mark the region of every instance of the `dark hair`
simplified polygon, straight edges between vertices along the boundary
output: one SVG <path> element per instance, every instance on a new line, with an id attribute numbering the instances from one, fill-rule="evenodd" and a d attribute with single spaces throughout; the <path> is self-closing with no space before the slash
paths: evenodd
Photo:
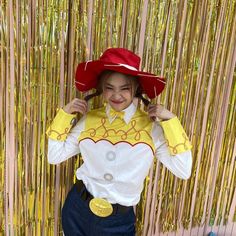
<path id="1" fill-rule="evenodd" d="M 146 107 L 147 106 L 150 104 L 150 101 L 147 99 L 143 97 L 141 88 L 139 86 L 138 90 L 136 92 L 135 97 L 140 98 Z M 140 88 L 140 90 L 139 92 L 139 88 Z"/>
<path id="2" fill-rule="evenodd" d="M 119 72 L 109 70 L 105 70 L 100 74 L 98 78 L 98 82 L 97 87 L 95 92 L 86 96 L 85 96 L 84 100 L 87 101 L 88 101 L 93 98 L 93 97 L 98 96 L 102 94 L 103 90 L 104 81 L 108 78 L 114 73 L 118 73 Z M 140 85 L 136 76 L 132 76 L 132 75 L 125 74 L 128 80 L 129 79 L 131 81 L 132 87 L 133 88 L 135 89 L 134 93 L 134 97 L 136 97 L 141 99 L 145 106 L 148 106 L 150 103 L 150 101 L 143 97 L 142 94 L 142 90 Z"/>

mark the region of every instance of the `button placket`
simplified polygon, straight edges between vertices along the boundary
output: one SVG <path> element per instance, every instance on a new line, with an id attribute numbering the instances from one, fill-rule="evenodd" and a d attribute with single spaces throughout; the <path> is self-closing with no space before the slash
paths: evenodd
<path id="1" fill-rule="evenodd" d="M 116 162 L 116 153 L 112 150 L 111 149 L 106 152 L 104 162 L 105 160 L 105 164 L 111 171 L 104 173 L 103 177 L 106 181 L 110 182 L 114 179 L 113 170 L 114 166 Z"/>

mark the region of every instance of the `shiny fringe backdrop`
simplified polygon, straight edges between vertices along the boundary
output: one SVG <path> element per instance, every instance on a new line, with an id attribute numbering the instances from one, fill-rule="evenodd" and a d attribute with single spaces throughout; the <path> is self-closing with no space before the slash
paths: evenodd
<path id="1" fill-rule="evenodd" d="M 104 1 L 94 0 L 59 0 L 1 0 L 0 11 L 0 136 L 0 235 L 63 235 L 60 223 L 60 210 L 66 195 L 74 180 L 74 171 L 81 163 L 81 157 L 75 157 L 57 167 L 47 164 L 47 140 L 44 132 L 55 115 L 57 109 L 75 97 L 84 96 L 74 90 L 74 73 L 77 63 L 89 59 L 97 59 L 107 47 L 125 47 L 139 54 L 142 58 L 142 69 L 167 77 L 167 85 L 165 91 L 157 100 L 173 111 L 180 119 L 192 141 L 193 165 L 191 180 L 185 181 L 177 179 L 157 161 L 154 164 L 146 181 L 141 201 L 137 208 L 137 235 L 149 236 L 156 235 L 207 235 L 211 230 L 219 235 L 236 235 L 236 168 L 235 164 L 236 150 L 236 73 L 235 69 L 236 57 L 236 0 L 230 0 L 122 0 L 110 0 Z M 96 98 L 90 105 L 94 107 L 100 106 L 102 101 Z"/>

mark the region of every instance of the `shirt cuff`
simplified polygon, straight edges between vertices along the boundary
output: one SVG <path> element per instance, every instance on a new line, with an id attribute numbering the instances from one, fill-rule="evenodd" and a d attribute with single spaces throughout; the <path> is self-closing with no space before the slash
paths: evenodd
<path id="1" fill-rule="evenodd" d="M 177 117 L 175 117 L 171 119 L 166 121 L 160 122 L 161 125 L 164 131 L 164 135 L 166 139 L 167 143 L 167 145 L 172 156 L 186 151 L 191 149 L 193 147 L 192 146 L 187 135 L 186 134 L 180 122 Z"/>
<path id="2" fill-rule="evenodd" d="M 67 113 L 62 109 L 60 109 L 53 121 L 46 132 L 47 136 L 51 139 L 59 141 L 63 141 L 66 140 L 68 134 L 71 128 L 75 122 L 76 120 L 76 115 Z"/>

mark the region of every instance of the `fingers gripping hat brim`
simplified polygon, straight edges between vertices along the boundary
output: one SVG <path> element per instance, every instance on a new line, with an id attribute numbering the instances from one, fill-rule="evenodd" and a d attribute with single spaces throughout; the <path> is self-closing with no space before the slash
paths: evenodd
<path id="1" fill-rule="evenodd" d="M 166 83 L 164 78 L 155 75 L 150 73 L 139 71 L 135 68 L 131 66 L 123 64 L 108 63 L 98 60 L 94 61 L 90 61 L 84 62 L 79 64 L 76 71 L 76 76 L 75 83 L 76 87 L 79 91 L 84 92 L 96 87 L 98 78 L 101 73 L 105 70 L 110 70 L 130 75 L 137 76 L 138 79 L 143 91 L 150 99 L 154 98 L 162 92 L 164 88 Z"/>

